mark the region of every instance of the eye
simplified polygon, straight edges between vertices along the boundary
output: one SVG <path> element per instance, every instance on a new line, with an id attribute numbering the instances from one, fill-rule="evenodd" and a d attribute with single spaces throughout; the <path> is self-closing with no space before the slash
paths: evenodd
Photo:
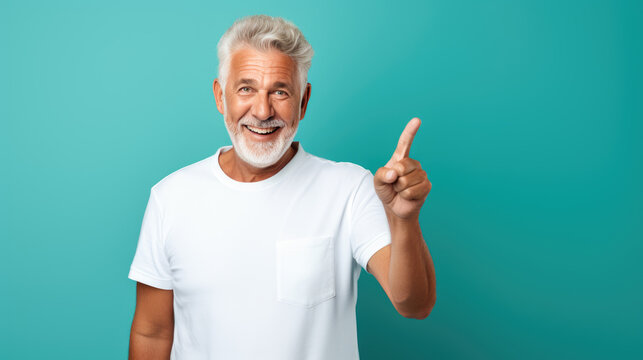
<path id="1" fill-rule="evenodd" d="M 251 90 L 251 88 L 246 86 L 247 87 L 243 87 L 238 90 L 241 92 L 250 92 Z"/>
<path id="2" fill-rule="evenodd" d="M 282 90 L 276 90 L 275 93 L 276 95 L 281 97 L 288 96 L 288 93 Z"/>

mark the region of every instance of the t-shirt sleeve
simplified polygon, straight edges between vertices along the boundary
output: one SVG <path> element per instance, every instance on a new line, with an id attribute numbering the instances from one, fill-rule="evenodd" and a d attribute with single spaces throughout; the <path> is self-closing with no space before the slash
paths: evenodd
<path id="1" fill-rule="evenodd" d="M 367 170 L 363 176 L 355 192 L 351 208 L 351 224 L 352 228 L 351 237 L 351 243 L 354 260 L 367 271 L 367 264 L 372 255 L 382 248 L 391 243 L 391 235 L 388 222 L 383 205 L 375 191 L 373 181 L 373 176 L 371 172 Z"/>
<path id="2" fill-rule="evenodd" d="M 162 223 L 162 210 L 154 186 L 150 192 L 150 196 L 145 211 L 143 219 L 137 247 L 129 273 L 128 278 L 157 288 L 168 290 L 172 290 L 172 281 L 170 269 L 164 246 L 165 240 Z"/>

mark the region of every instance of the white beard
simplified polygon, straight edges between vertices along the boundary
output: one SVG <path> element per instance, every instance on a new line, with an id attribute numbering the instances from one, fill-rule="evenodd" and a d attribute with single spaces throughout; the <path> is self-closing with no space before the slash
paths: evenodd
<path id="1" fill-rule="evenodd" d="M 235 151 L 238 156 L 245 162 L 254 167 L 259 168 L 264 168 L 272 165 L 281 159 L 291 145 L 298 128 L 298 124 L 294 127 L 286 127 L 286 123 L 280 119 L 268 120 L 264 121 L 258 120 L 250 115 L 247 115 L 240 119 L 236 125 L 224 121 Z M 258 127 L 273 127 L 278 126 L 283 128 L 279 130 L 281 132 L 280 136 L 274 141 L 257 142 L 249 141 L 243 133 L 244 129 L 244 125 L 248 125 Z"/>

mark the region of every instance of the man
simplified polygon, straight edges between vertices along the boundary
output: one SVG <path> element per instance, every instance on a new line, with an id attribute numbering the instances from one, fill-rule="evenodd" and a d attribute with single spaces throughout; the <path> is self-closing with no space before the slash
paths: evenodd
<path id="1" fill-rule="evenodd" d="M 222 114 L 233 145 L 219 148 L 214 155 L 172 173 L 152 187 L 129 277 L 137 282 L 137 303 L 130 336 L 130 359 L 358 359 L 355 311 L 358 278 L 361 268 L 374 275 L 399 313 L 406 317 L 420 319 L 427 317 L 435 302 L 435 275 L 431 257 L 422 236 L 417 216 L 431 186 L 419 163 L 409 158 L 409 148 L 421 121 L 412 119 L 403 132 L 393 156 L 375 175 L 355 164 L 333 162 L 309 154 L 293 139 L 306 110 L 312 89 L 306 78 L 314 50 L 294 25 L 280 18 L 253 16 L 236 21 L 218 43 L 219 77 L 213 81 L 213 89 L 217 108 Z"/>

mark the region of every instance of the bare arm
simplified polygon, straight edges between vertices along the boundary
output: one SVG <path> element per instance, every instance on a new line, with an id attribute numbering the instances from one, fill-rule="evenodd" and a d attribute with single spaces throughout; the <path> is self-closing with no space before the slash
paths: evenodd
<path id="1" fill-rule="evenodd" d="M 434 265 L 427 246 L 423 239 L 418 222 L 401 223 L 392 218 L 388 218 L 391 227 L 392 243 L 375 253 L 368 262 L 367 270 L 374 275 L 399 313 L 405 317 L 423 319 L 429 315 L 436 301 L 436 283 Z"/>
<path id="2" fill-rule="evenodd" d="M 409 157 L 410 147 L 421 123 L 418 118 L 413 118 L 406 126 L 399 140 L 394 154 L 384 167 L 379 168 L 374 177 L 375 190 L 384 206 L 391 233 L 391 245 L 382 249 L 372 256 L 367 265 L 367 270 L 372 268 L 372 272 L 384 289 L 398 312 L 404 316 L 420 319 L 426 318 L 431 311 L 436 301 L 436 287 L 433 261 L 422 235 L 419 222 L 420 210 L 432 186 L 419 162 Z"/>
<path id="3" fill-rule="evenodd" d="M 155 288 L 138 282 L 137 286 L 136 307 L 131 329 L 130 337 L 129 360 L 164 359 L 169 359 L 173 341 L 174 325 L 173 298 L 173 291 Z"/>

